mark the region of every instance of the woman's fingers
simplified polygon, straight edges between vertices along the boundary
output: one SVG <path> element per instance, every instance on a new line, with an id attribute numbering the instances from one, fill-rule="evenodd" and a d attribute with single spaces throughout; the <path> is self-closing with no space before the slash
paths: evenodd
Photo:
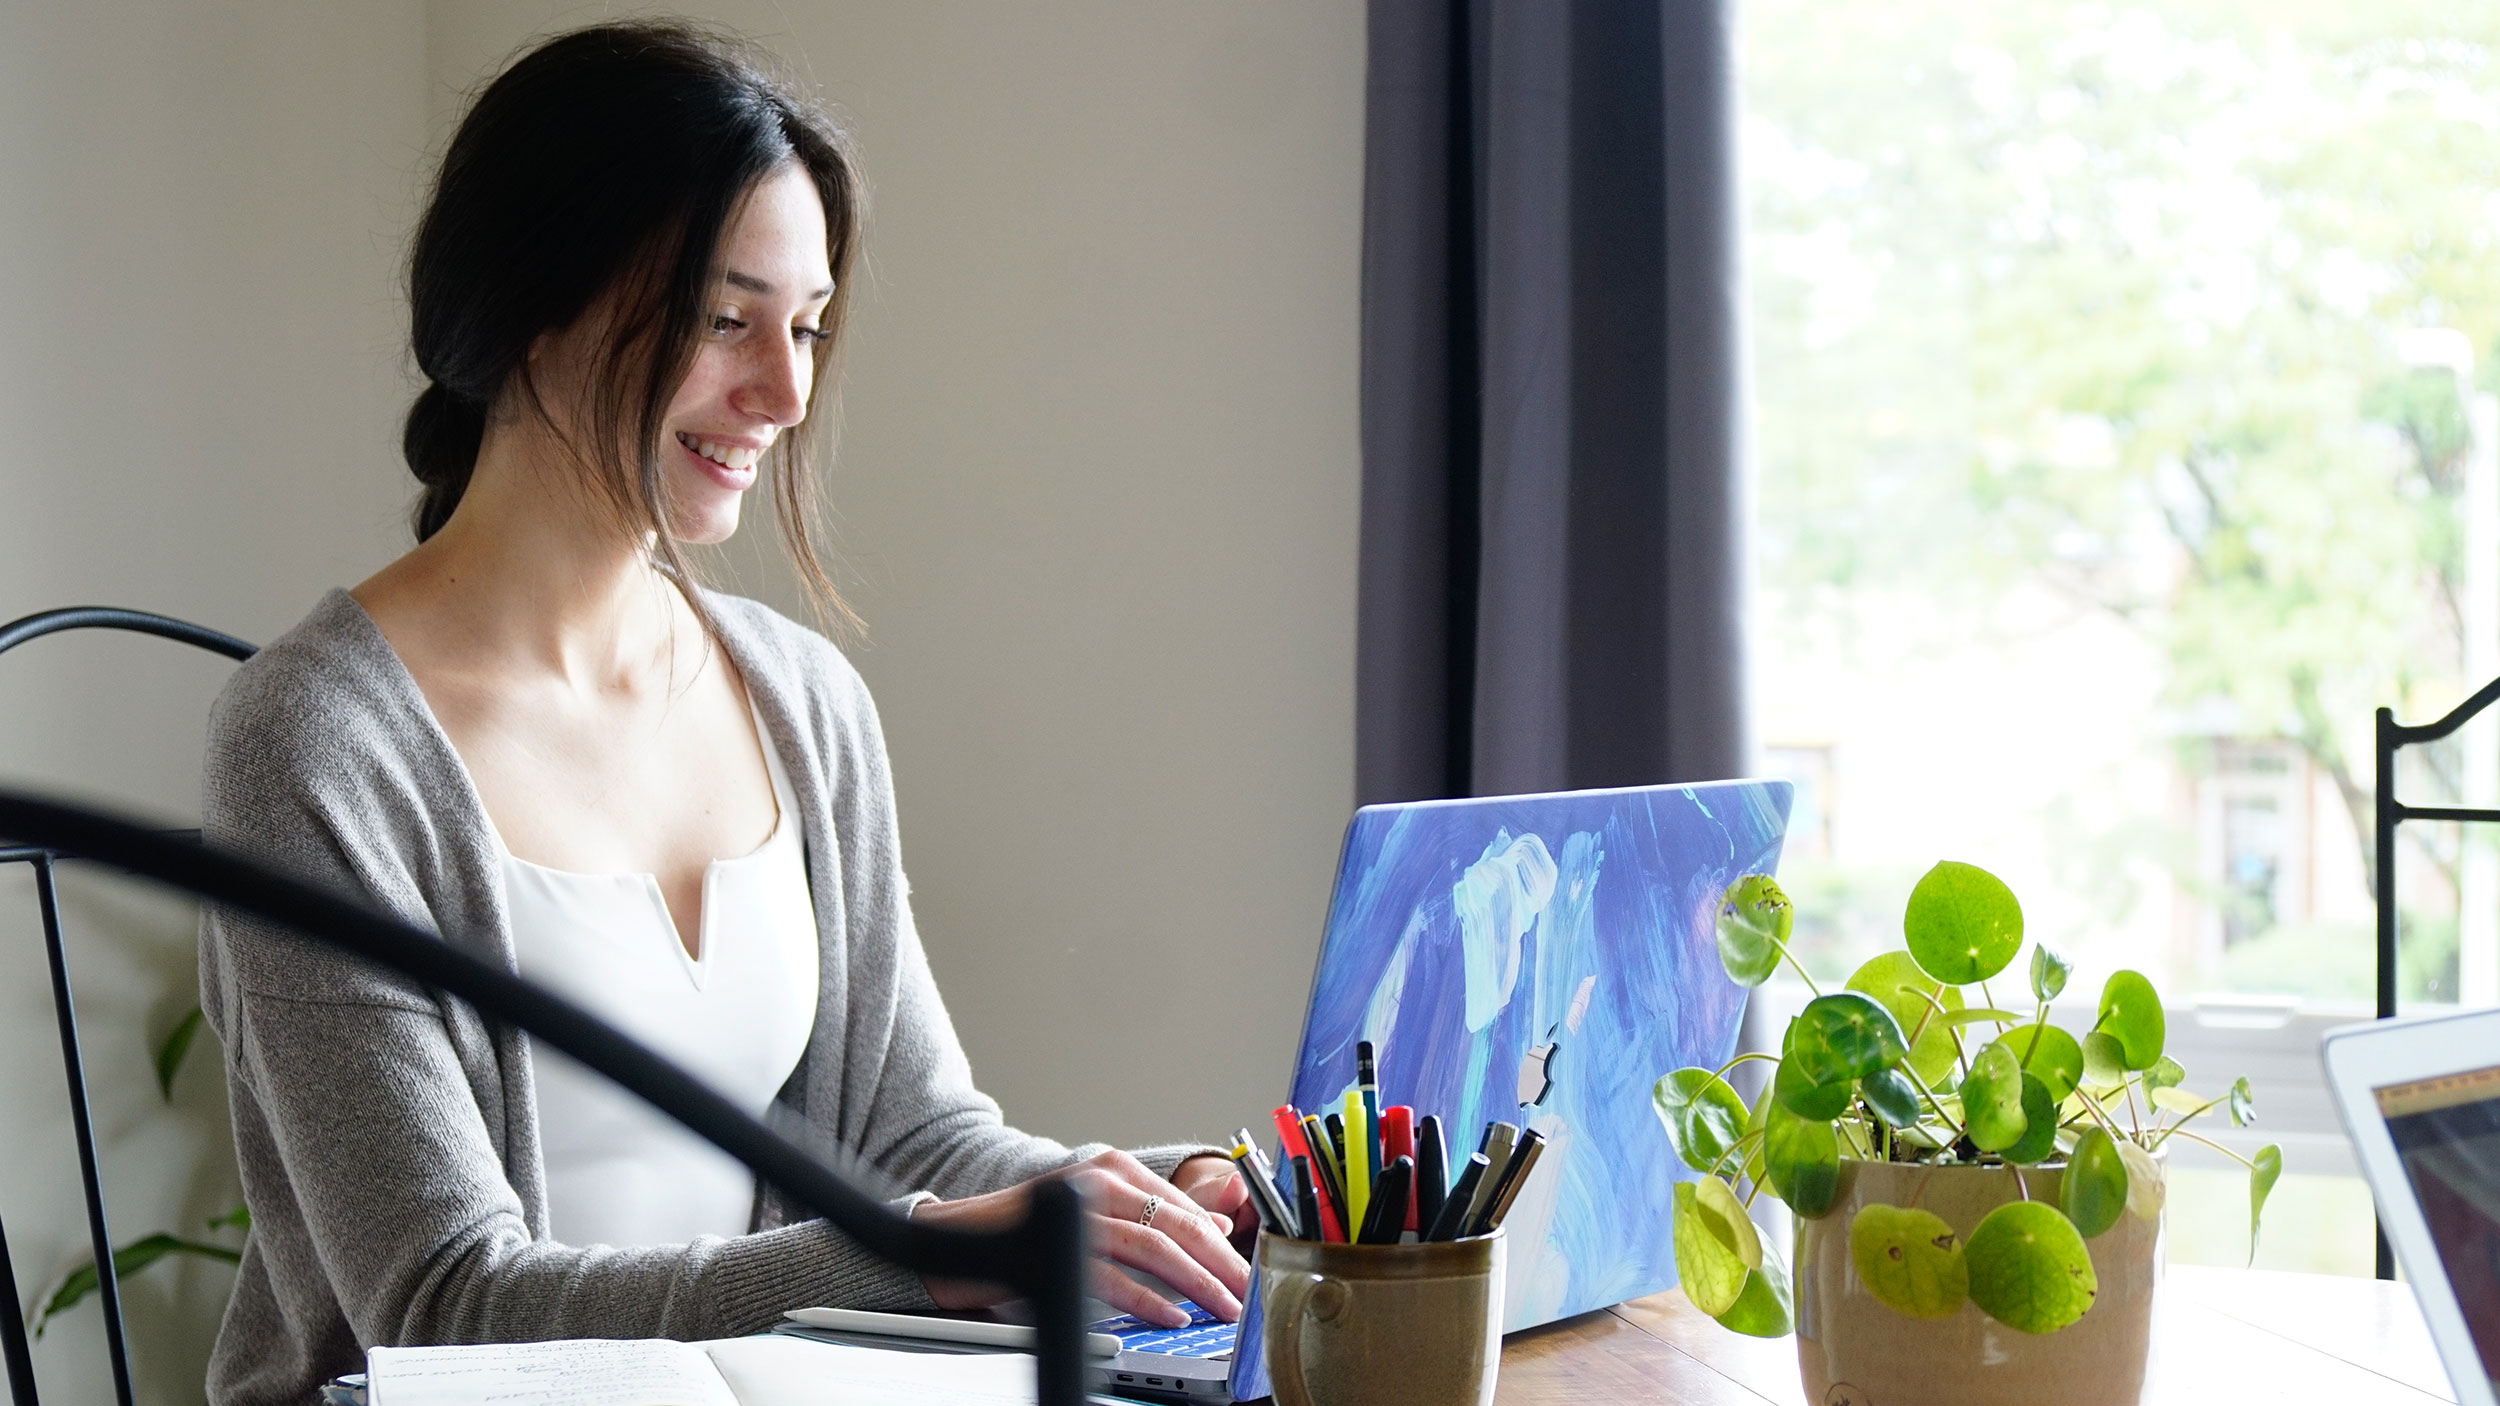
<path id="1" fill-rule="evenodd" d="M 1150 1274 L 1217 1317 L 1231 1322 L 1240 1316 L 1239 1294 L 1159 1226 L 1140 1225 L 1136 1220 L 1097 1215 L 1090 1231 L 1094 1253 L 1115 1263 Z M 1203 1221 L 1195 1221 L 1197 1235 L 1213 1238 Z M 1230 1253 L 1230 1247 L 1217 1238 L 1214 1242 Z"/>
<path id="2" fill-rule="evenodd" d="M 1153 1290 L 1099 1259 L 1088 1265 L 1089 1294 L 1119 1312 L 1131 1315 L 1146 1323 L 1169 1328 L 1184 1327 L 1190 1319 L 1186 1311 Z"/>
<path id="3" fill-rule="evenodd" d="M 1248 1264 L 1229 1239 L 1237 1226 L 1234 1217 L 1207 1209 L 1124 1151 L 1110 1150 L 1091 1159 L 1079 1174 L 1081 1185 L 1099 1212 L 1117 1218 L 1125 1207 L 1134 1216 L 1142 1215 L 1146 1196 L 1159 1201 L 1154 1228 L 1165 1232 L 1194 1259 L 1210 1271 L 1237 1297 L 1248 1292 Z M 1236 1176 L 1231 1182 L 1245 1198 L 1248 1192 Z M 1106 1182 L 1126 1187 L 1126 1192 L 1105 1187 Z"/>

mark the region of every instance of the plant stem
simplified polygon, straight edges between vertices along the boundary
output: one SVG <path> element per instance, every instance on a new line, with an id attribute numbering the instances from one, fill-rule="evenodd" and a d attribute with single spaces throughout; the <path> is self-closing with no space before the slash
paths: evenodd
<path id="1" fill-rule="evenodd" d="M 2238 1162 L 2253 1173 L 2256 1169 L 2251 1160 L 2208 1138 L 2174 1127 L 2171 1131 L 2174 1135 L 2183 1136 L 2223 1154 Z"/>
<path id="2" fill-rule="evenodd" d="M 2192 1112 L 2179 1116 L 2178 1122 L 2158 1130 L 2156 1136 L 2148 1146 L 2147 1151 L 2156 1149 L 2171 1135 L 2179 1133 L 2190 1120 L 2205 1113 L 2226 1100 L 2222 1098 L 2217 1098 L 2206 1102 Z"/>
<path id="3" fill-rule="evenodd" d="M 2026 1202 L 2031 1200 L 2020 1166 L 2008 1163 L 2008 1168 L 2012 1173 L 2017 1184 L 2018 1192 L 2021 1199 Z"/>
<path id="4" fill-rule="evenodd" d="M 1919 1075 L 1905 1062 L 1899 1067 L 1924 1097 L 1940 1121 L 1953 1130 L 1954 1135 L 1953 1142 L 1958 1143 L 1964 1135 L 1964 1129 L 1946 1114 L 1937 1098 Z"/>

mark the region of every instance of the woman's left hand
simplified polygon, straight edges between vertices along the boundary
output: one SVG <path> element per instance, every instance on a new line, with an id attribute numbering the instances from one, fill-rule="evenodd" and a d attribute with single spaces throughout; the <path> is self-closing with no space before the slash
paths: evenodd
<path id="1" fill-rule="evenodd" d="M 1172 1183 L 1198 1206 L 1229 1221 L 1231 1242 L 1247 1257 L 1255 1243 L 1259 1222 L 1249 1189 L 1237 1166 L 1227 1157 L 1214 1154 L 1199 1154 L 1183 1161 L 1173 1174 Z"/>

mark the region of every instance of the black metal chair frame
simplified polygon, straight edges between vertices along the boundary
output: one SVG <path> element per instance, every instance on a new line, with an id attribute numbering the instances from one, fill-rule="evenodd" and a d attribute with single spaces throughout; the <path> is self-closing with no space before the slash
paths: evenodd
<path id="1" fill-rule="evenodd" d="M 36 877 L 117 1399 L 124 1406 L 132 1400 L 120 1305 L 51 872 L 60 859 L 86 859 L 274 922 L 463 999 L 490 1020 L 507 1022 L 592 1067 L 745 1163 L 756 1174 L 872 1251 L 917 1273 L 1004 1283 L 1029 1297 L 1035 1312 L 1038 1399 L 1043 1406 L 1075 1406 L 1085 1400 L 1082 1351 L 1083 1211 L 1076 1191 L 1059 1181 L 1037 1186 L 1022 1224 L 993 1234 L 942 1230 L 898 1216 L 805 1150 L 778 1135 L 671 1062 L 556 994 L 355 899 L 328 892 L 251 861 L 208 848 L 193 832 L 165 831 L 54 799 L 0 789 L 0 862 L 29 862 Z M 75 628 L 119 628 L 190 643 L 241 660 L 254 651 L 242 640 L 166 617 L 99 606 L 40 613 L 0 627 L 0 652 L 42 635 Z M 16 1406 L 36 1406 L 36 1386 L 4 1233 L 0 1231 L 0 1360 L 5 1360 Z"/>
<path id="2" fill-rule="evenodd" d="M 2384 1020 L 2397 1015 L 2398 944 L 2399 934 L 2396 875 L 2397 829 L 2406 820 L 2431 820 L 2476 823 L 2500 823 L 2500 809 L 2445 806 L 2412 806 L 2396 797 L 2396 756 L 2403 747 L 2445 739 L 2500 698 L 2500 679 L 2495 679 L 2441 718 L 2428 724 L 2406 725 L 2397 723 L 2392 709 L 2382 706 L 2375 713 L 2375 797 L 2376 1017 Z M 2376 1240 L 2376 1276 L 2389 1281 L 2395 1277 L 2394 1255 L 2381 1225 Z"/>

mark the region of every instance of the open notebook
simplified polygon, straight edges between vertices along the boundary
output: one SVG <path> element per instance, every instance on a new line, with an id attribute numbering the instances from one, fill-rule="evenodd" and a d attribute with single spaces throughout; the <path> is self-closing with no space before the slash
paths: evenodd
<path id="1" fill-rule="evenodd" d="M 1024 1355 L 896 1352 L 769 1335 L 691 1343 L 662 1340 L 566 1340 L 524 1344 L 371 1349 L 367 1359 L 367 1406 L 761 1406 L 1029 1406 L 1036 1400 L 1033 1358 Z"/>

